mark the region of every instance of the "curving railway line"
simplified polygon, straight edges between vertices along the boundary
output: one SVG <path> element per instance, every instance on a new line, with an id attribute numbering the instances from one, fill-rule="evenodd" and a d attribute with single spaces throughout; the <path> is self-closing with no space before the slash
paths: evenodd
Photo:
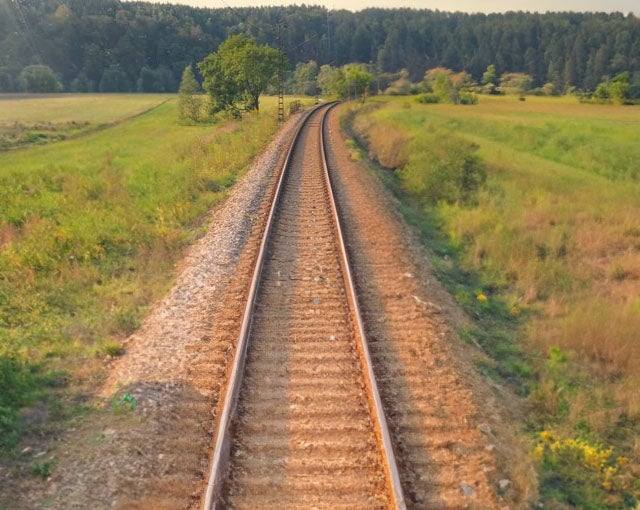
<path id="1" fill-rule="evenodd" d="M 217 413 L 215 443 L 204 508 L 324 508 L 339 509 L 406 508 L 394 456 L 373 372 L 329 179 L 322 129 L 331 104 L 311 110 L 299 127 L 284 164 L 258 256 L 224 399 Z"/>

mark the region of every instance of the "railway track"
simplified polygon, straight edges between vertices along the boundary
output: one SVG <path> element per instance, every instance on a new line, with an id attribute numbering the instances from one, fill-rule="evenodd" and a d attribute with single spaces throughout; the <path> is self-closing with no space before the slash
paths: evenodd
<path id="1" fill-rule="evenodd" d="M 259 253 L 224 399 L 217 415 L 215 443 L 204 508 L 404 508 L 404 500 L 386 423 L 375 381 L 327 171 L 323 135 L 324 118 L 331 105 L 323 105 L 308 113 L 293 141 L 280 178 Z"/>

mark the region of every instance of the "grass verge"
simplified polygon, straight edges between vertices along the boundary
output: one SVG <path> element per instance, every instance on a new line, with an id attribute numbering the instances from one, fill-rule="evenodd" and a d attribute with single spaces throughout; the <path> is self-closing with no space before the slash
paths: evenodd
<path id="1" fill-rule="evenodd" d="M 462 338 L 482 348 L 493 360 L 480 367 L 481 372 L 507 382 L 529 401 L 531 411 L 523 429 L 529 436 L 540 471 L 540 495 L 545 508 L 635 508 L 640 500 L 640 406 L 636 387 L 640 381 L 637 360 L 640 350 L 637 332 L 640 325 L 640 265 L 638 177 L 623 164 L 630 153 L 627 140 L 640 136 L 640 122 L 633 108 L 592 106 L 536 99 L 523 105 L 507 98 L 491 99 L 476 106 L 420 105 L 411 99 L 390 100 L 354 109 L 345 119 L 349 130 L 379 167 L 377 172 L 400 198 L 406 219 L 420 228 L 426 245 L 431 249 L 438 276 L 474 320 L 474 327 L 460 333 Z M 568 140 L 561 149 L 551 150 L 556 144 L 539 127 L 548 125 L 556 140 Z M 585 163 L 582 147 L 592 144 L 593 156 Z M 398 142 L 389 144 L 389 132 Z"/>
<path id="2" fill-rule="evenodd" d="M 114 112 L 131 118 L 104 130 L 54 144 L 0 153 L 0 310 L 0 449 L 10 453 L 25 432 L 49 433 L 54 422 L 84 411 L 87 400 L 78 395 L 83 384 L 95 387 L 102 371 L 101 359 L 121 354 L 121 340 L 138 327 L 149 305 L 166 290 L 174 274 L 174 265 L 185 247 L 198 233 L 202 217 L 214 203 L 219 202 L 276 130 L 275 101 L 264 100 L 263 113 L 248 116 L 241 122 L 228 122 L 216 125 L 183 126 L 178 123 L 175 99 L 133 118 L 130 113 L 149 109 L 146 96 L 134 105 L 128 97 L 103 97 L 100 109 L 106 115 L 112 102 Z M 47 104 L 56 111 L 59 98 L 38 98 L 34 107 L 48 115 Z M 75 106 L 69 116 L 74 119 L 80 110 Z M 25 98 L 25 113 L 31 111 Z"/>

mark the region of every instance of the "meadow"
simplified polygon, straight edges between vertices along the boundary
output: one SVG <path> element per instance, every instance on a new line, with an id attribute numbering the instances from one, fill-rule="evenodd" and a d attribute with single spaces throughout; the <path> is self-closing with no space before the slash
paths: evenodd
<path id="1" fill-rule="evenodd" d="M 459 332 L 462 338 L 477 345 L 492 358 L 478 363 L 480 371 L 509 385 L 526 399 L 530 411 L 521 428 L 530 441 L 532 454 L 538 460 L 541 498 L 547 508 L 635 508 L 640 500 L 640 365 L 640 171 L 640 116 L 636 107 L 579 104 L 575 98 L 499 97 L 481 96 L 478 106 L 420 105 L 412 98 L 375 100 L 349 113 L 346 124 L 375 163 L 376 172 L 401 198 L 404 215 L 421 230 L 440 277 L 474 321 L 474 326 Z"/>
<path id="2" fill-rule="evenodd" d="M 85 412 L 92 390 L 105 374 L 104 360 L 121 353 L 121 341 L 138 327 L 149 305 L 168 289 L 183 249 L 201 233 L 207 211 L 220 201 L 277 129 L 274 100 L 264 99 L 262 113 L 245 116 L 244 120 L 189 126 L 178 123 L 176 96 L 64 96 L 28 99 L 0 98 L 0 123 L 76 122 L 100 127 L 68 140 L 32 145 L 0 153 L 0 451 L 13 456 L 23 434 L 46 434 L 75 414 Z"/>
<path id="3" fill-rule="evenodd" d="M 83 134 L 93 130 L 102 129 L 113 124 L 143 113 L 170 99 L 170 95 L 146 95 L 122 94 L 77 96 L 68 94 L 64 95 L 45 95 L 33 97 L 33 95 L 0 95 L 0 150 L 58 141 Z"/>

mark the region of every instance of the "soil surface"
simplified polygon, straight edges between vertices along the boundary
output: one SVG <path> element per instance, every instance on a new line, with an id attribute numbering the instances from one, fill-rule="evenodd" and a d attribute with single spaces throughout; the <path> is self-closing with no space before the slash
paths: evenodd
<path id="1" fill-rule="evenodd" d="M 34 448 L 32 454 L 52 465 L 52 474 L 43 479 L 0 468 L 0 509 L 53 509 L 158 509 L 199 508 L 208 468 L 214 417 L 239 328 L 250 277 L 275 183 L 275 168 L 285 151 L 288 137 L 299 118 L 290 120 L 222 205 L 213 211 L 207 233 L 192 247 L 180 268 L 180 275 L 169 294 L 155 306 L 140 330 L 127 341 L 125 355 L 111 363 L 107 383 L 95 391 L 103 406 L 44 449 Z M 434 278 L 425 249 L 396 212 L 397 203 L 363 164 L 352 161 L 334 111 L 329 132 L 333 173 L 374 361 L 410 508 L 525 508 L 535 476 L 509 424 L 518 403 L 507 391 L 477 375 L 474 362 L 483 353 L 461 342 L 453 331 L 466 322 L 464 316 Z"/>

